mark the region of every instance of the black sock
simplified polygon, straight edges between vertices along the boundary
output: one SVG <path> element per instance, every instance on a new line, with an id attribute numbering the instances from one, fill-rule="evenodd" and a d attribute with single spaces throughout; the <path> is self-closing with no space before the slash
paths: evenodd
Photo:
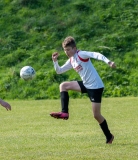
<path id="1" fill-rule="evenodd" d="M 108 125 L 105 119 L 100 125 L 101 128 L 105 136 L 106 136 L 107 142 L 112 138 L 112 133 L 111 135 L 109 128 L 108 130 Z"/>
<path id="2" fill-rule="evenodd" d="M 67 113 L 68 113 L 68 110 L 69 98 L 68 92 L 64 91 L 62 91 L 61 93 L 60 91 L 61 97 L 61 102 L 62 112 Z"/>

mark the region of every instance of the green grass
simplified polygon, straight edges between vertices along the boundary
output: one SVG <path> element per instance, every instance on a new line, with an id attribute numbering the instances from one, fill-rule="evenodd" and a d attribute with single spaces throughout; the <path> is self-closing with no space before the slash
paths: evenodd
<path id="1" fill-rule="evenodd" d="M 62 41 L 68 36 L 72 36 L 75 38 L 78 50 L 84 50 L 88 51 L 99 52 L 106 56 L 110 60 L 115 62 L 117 67 L 116 69 L 112 69 L 104 63 L 92 59 L 93 64 L 101 77 L 108 91 L 104 89 L 104 97 L 115 97 L 138 96 L 138 73 L 137 75 L 138 67 L 138 0 L 82 0 L 0 0 L 0 78 L 0 91 L 1 95 L 0 98 L 5 99 L 28 99 L 32 98 L 36 100 L 41 99 L 57 99 L 59 94 L 58 85 L 64 81 L 73 80 L 80 80 L 80 76 L 72 70 L 63 74 L 59 75 L 55 73 L 51 56 L 55 52 L 59 52 L 60 55 L 58 61 L 61 66 L 66 62 L 67 58 L 62 48 Z M 36 79 L 27 84 L 20 79 L 20 69 L 28 64 L 36 70 Z M 71 98 L 80 98 L 79 94 L 72 94 Z"/>
<path id="2" fill-rule="evenodd" d="M 138 128 L 137 124 L 138 120 L 138 98 L 129 97 L 125 98 L 104 98 L 102 106 L 102 112 L 108 122 L 110 129 L 115 136 L 115 139 L 112 145 L 105 145 L 105 138 L 97 122 L 93 118 L 91 111 L 91 104 L 88 99 L 78 100 L 70 99 L 70 118 L 66 121 L 62 120 L 58 120 L 50 117 L 49 114 L 52 111 L 59 111 L 60 105 L 60 100 L 43 100 L 16 101 L 10 100 L 12 107 L 12 111 L 8 112 L 1 107 L 0 110 L 0 160 L 102 160 L 136 160 L 138 157 Z"/>

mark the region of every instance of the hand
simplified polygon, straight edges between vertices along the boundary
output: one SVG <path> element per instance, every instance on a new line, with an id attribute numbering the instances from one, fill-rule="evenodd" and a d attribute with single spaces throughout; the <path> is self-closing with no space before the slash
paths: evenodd
<path id="1" fill-rule="evenodd" d="M 115 63 L 110 61 L 109 63 L 108 61 L 109 66 L 113 68 L 117 68 L 116 67 Z"/>
<path id="2" fill-rule="evenodd" d="M 52 54 L 52 59 L 55 63 L 56 62 L 59 55 L 56 51 L 55 53 Z"/>
<path id="3" fill-rule="evenodd" d="M 0 99 L 0 103 L 5 109 L 6 107 L 7 112 L 9 110 L 11 110 L 11 108 L 10 104 Z"/>

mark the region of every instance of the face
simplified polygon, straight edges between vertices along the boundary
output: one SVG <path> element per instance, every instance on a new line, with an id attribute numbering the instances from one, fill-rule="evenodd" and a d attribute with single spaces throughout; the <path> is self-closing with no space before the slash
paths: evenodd
<path id="1" fill-rule="evenodd" d="M 69 58 L 73 56 L 76 52 L 77 48 L 76 50 L 76 47 L 72 47 L 68 46 L 69 47 L 63 47 L 65 53 Z"/>

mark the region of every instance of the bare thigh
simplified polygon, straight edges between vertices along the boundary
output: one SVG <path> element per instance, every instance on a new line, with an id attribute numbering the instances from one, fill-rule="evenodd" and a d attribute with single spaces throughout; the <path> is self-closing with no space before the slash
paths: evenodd
<path id="1" fill-rule="evenodd" d="M 67 81 L 60 84 L 60 92 L 65 91 L 71 90 L 81 92 L 81 89 L 77 81 Z"/>

